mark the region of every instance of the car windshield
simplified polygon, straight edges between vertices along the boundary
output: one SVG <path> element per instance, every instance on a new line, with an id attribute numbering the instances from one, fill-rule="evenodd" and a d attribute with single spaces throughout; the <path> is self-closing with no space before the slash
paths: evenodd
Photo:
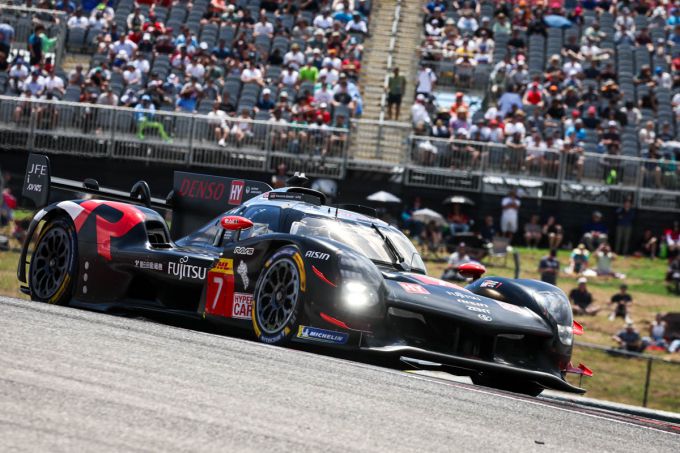
<path id="1" fill-rule="evenodd" d="M 377 262 L 392 264 L 397 263 L 397 257 L 393 255 L 387 242 L 374 228 L 378 228 L 383 235 L 389 239 L 399 255 L 411 271 L 425 272 L 425 266 L 420 256 L 411 242 L 400 232 L 390 227 L 366 225 L 362 223 L 345 220 L 315 217 L 306 217 L 301 220 L 292 223 L 290 233 L 292 234 L 330 239 L 343 244 Z"/>

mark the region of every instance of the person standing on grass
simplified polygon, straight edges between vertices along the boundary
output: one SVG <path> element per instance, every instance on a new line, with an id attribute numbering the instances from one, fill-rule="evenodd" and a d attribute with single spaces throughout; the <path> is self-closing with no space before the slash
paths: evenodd
<path id="1" fill-rule="evenodd" d="M 393 73 L 388 80 L 388 93 L 387 97 L 388 117 L 389 120 L 399 120 L 401 103 L 406 89 L 406 78 L 400 74 L 398 67 L 394 67 Z M 395 112 L 393 113 L 393 107 Z"/>
<path id="2" fill-rule="evenodd" d="M 538 272 L 540 273 L 541 281 L 554 285 L 556 285 L 558 273 L 559 273 L 560 264 L 556 257 L 557 255 L 557 250 L 551 248 L 549 255 L 545 256 L 541 259 L 539 263 Z"/>
<path id="3" fill-rule="evenodd" d="M 620 255 L 624 256 L 628 254 L 630 241 L 633 227 L 633 222 L 635 213 L 630 199 L 626 199 L 622 207 L 619 207 L 616 212 L 616 234 L 615 251 Z"/>
<path id="4" fill-rule="evenodd" d="M 518 228 L 518 213 L 520 205 L 520 200 L 519 200 L 515 189 L 511 189 L 508 195 L 502 199 L 501 230 L 505 236 L 511 239 Z"/>
<path id="5" fill-rule="evenodd" d="M 572 310 L 574 315 L 587 315 L 594 316 L 599 312 L 601 308 L 593 304 L 593 299 L 592 295 L 587 288 L 587 280 L 584 276 L 577 280 L 578 287 L 571 290 L 569 294 L 569 298 L 572 305 Z"/>
<path id="6" fill-rule="evenodd" d="M 628 286 L 623 283 L 620 287 L 620 291 L 612 296 L 610 300 L 610 305 L 614 305 L 614 309 L 609 316 L 609 321 L 614 321 L 617 317 L 623 318 L 626 323 L 632 323 L 632 320 L 629 314 L 629 308 L 633 301 L 631 295 L 627 293 Z"/>

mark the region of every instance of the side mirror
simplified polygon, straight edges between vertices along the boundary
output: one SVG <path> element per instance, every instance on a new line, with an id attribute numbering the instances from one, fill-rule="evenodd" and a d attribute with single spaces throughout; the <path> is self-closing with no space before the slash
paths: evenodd
<path id="1" fill-rule="evenodd" d="M 473 281 L 478 279 L 486 272 L 486 268 L 482 264 L 473 262 L 468 262 L 470 263 L 465 263 L 458 266 L 457 270 L 463 277 L 468 278 L 472 278 Z"/>
<path id="2" fill-rule="evenodd" d="M 247 229 L 253 227 L 253 222 L 245 217 L 237 216 L 224 216 L 220 221 L 222 228 L 227 231 L 235 231 L 234 241 L 238 241 L 240 238 L 240 234 L 241 230 Z M 224 231 L 221 236 L 220 242 L 222 242 L 224 237 Z"/>
<path id="3" fill-rule="evenodd" d="M 249 228 L 253 227 L 253 222 L 246 218 L 239 216 L 226 216 L 222 218 L 220 222 L 223 229 L 231 231 L 238 231 Z"/>

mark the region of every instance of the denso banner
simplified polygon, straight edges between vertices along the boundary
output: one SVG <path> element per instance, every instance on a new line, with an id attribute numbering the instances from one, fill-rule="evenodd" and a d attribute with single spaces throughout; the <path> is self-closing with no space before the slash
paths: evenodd
<path id="1" fill-rule="evenodd" d="M 195 230 L 213 218 L 254 197 L 271 190 L 270 186 L 263 182 L 234 178 L 176 171 L 174 175 L 172 204 L 173 208 L 172 235 L 175 239 L 183 236 Z"/>

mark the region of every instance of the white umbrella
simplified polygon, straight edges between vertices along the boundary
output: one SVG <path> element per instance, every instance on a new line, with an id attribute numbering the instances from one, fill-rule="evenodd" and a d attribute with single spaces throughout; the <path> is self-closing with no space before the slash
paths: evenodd
<path id="1" fill-rule="evenodd" d="M 384 191 L 379 191 L 370 195 L 365 199 L 372 201 L 386 203 L 400 203 L 402 200 L 396 196 L 388 192 Z"/>
<path id="2" fill-rule="evenodd" d="M 429 223 L 431 221 L 435 221 L 439 225 L 448 225 L 442 215 L 433 210 L 426 208 L 417 210 L 412 213 L 412 219 L 425 223 Z"/>

